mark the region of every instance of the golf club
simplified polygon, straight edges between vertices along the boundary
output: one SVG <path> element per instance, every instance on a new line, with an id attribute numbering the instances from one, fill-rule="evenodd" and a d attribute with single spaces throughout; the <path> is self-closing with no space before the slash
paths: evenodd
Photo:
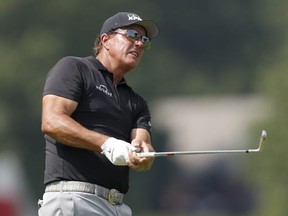
<path id="1" fill-rule="evenodd" d="M 255 153 L 260 151 L 263 143 L 265 140 L 267 136 L 267 134 L 265 130 L 262 130 L 262 133 L 261 133 L 259 145 L 257 149 L 253 149 L 235 150 L 211 150 L 193 151 L 180 151 L 162 152 L 146 152 L 138 153 L 136 154 L 140 157 L 160 157 L 169 156 L 182 155 L 209 154 L 214 154 L 233 153 Z"/>

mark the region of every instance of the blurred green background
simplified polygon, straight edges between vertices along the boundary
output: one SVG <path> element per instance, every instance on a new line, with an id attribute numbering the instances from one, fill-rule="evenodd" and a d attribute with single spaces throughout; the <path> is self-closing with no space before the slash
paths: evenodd
<path id="1" fill-rule="evenodd" d="M 19 215 L 37 215 L 36 202 L 43 194 L 44 148 L 43 136 L 40 131 L 41 117 L 41 98 L 43 85 L 47 72 L 60 58 L 67 55 L 86 56 L 92 54 L 92 46 L 104 20 L 118 11 L 132 11 L 156 21 L 160 29 L 160 35 L 153 43 L 151 49 L 146 52 L 141 65 L 127 77 L 131 86 L 151 102 L 164 97 L 219 95 L 244 95 L 257 94 L 263 96 L 272 108 L 266 120 L 251 127 L 251 135 L 260 128 L 268 130 L 268 139 L 263 152 L 254 157 L 245 157 L 241 171 L 235 170 L 239 176 L 235 181 L 245 182 L 246 194 L 240 186 L 234 193 L 235 202 L 227 202 L 233 198 L 220 194 L 226 205 L 216 205 L 203 199 L 203 207 L 193 206 L 174 209 L 172 204 L 167 210 L 160 203 L 165 188 L 171 188 L 166 180 L 171 178 L 184 184 L 185 180 L 179 181 L 181 173 L 177 173 L 177 168 L 172 160 L 163 159 L 156 162 L 154 168 L 148 173 L 131 173 L 131 182 L 133 190 L 129 193 L 127 201 L 134 211 L 135 215 L 147 216 L 224 215 L 244 215 L 281 216 L 288 215 L 286 200 L 288 193 L 287 153 L 288 105 L 286 99 L 288 90 L 287 39 L 288 18 L 287 13 L 288 1 L 248 0 L 207 0 L 181 1 L 163 0 L 130 1 L 62 0 L 39 1 L 33 0 L 5 0 L 0 2 L 0 137 L 0 158 L 9 158 L 1 161 L 3 170 L 4 161 L 19 164 L 20 168 L 16 169 L 25 188 L 20 203 Z M 200 176 L 185 176 L 189 182 L 198 180 L 207 191 L 202 196 L 209 195 L 209 181 L 205 186 L 205 180 L 212 178 L 217 179 L 221 182 L 225 181 L 225 173 L 221 172 Z M 154 128 L 154 143 L 166 143 L 167 132 Z M 4 192 L 0 185 L 0 208 L 6 205 L 1 197 L 13 197 L 13 192 Z M 5 172 L 0 170 L 0 178 L 5 179 Z"/>

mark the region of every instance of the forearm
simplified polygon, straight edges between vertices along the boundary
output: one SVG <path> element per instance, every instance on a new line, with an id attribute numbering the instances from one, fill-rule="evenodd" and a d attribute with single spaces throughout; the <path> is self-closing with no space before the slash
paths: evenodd
<path id="1" fill-rule="evenodd" d="M 71 118 L 72 113 L 73 113 L 78 105 L 78 103 L 74 101 L 64 98 L 53 95 L 47 95 L 43 97 L 42 106 L 42 123 L 41 128 L 43 133 L 49 135 L 57 141 L 63 144 L 78 148 L 88 149 L 95 151 L 101 151 L 101 146 L 103 142 L 107 140 L 108 136 L 89 130 Z"/>
<path id="2" fill-rule="evenodd" d="M 64 115 L 58 115 L 52 116 L 50 115 L 48 120 L 44 118 L 42 121 L 42 132 L 50 136 L 60 143 L 74 147 L 79 148 L 87 149 L 95 151 L 101 151 L 101 146 L 104 141 L 107 140 L 108 136 L 87 129 L 74 120 L 68 116 L 63 114 Z"/>

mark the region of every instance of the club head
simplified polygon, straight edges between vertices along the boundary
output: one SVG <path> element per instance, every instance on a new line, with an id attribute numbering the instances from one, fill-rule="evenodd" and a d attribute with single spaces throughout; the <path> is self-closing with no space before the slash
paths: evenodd
<path id="1" fill-rule="evenodd" d="M 266 139 L 267 135 L 267 132 L 264 130 L 262 130 L 261 138 L 264 139 Z"/>
<path id="2" fill-rule="evenodd" d="M 260 139 L 259 146 L 258 150 L 260 151 L 262 147 L 263 143 L 266 139 L 267 135 L 267 132 L 264 130 L 263 129 L 261 135 Z"/>

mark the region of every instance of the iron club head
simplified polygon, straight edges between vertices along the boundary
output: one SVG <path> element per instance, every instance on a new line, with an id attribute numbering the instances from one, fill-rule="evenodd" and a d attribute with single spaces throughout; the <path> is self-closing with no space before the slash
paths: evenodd
<path id="1" fill-rule="evenodd" d="M 262 130 L 261 138 L 266 139 L 267 135 L 267 132 L 264 130 Z"/>
<path id="2" fill-rule="evenodd" d="M 258 151 L 260 151 L 264 142 L 265 141 L 267 136 L 267 132 L 264 130 L 262 130 L 262 132 L 260 138 L 259 146 L 257 150 Z"/>

